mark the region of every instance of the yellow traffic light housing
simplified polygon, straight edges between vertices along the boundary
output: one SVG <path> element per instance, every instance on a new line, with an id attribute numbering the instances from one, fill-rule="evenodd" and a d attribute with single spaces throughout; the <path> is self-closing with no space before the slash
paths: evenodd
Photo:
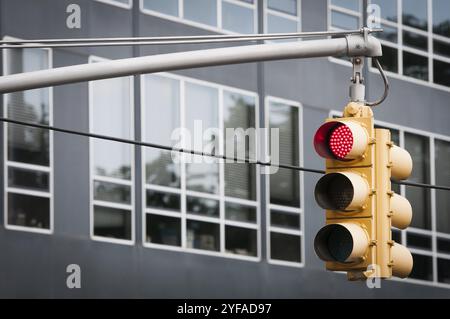
<path id="1" fill-rule="evenodd" d="M 370 277 L 389 278 L 393 275 L 401 278 L 408 276 L 412 268 L 412 256 L 406 248 L 392 241 L 391 226 L 404 229 L 410 224 L 412 213 L 411 205 L 406 199 L 392 192 L 390 178 L 405 179 L 411 174 L 412 162 L 408 152 L 394 145 L 390 140 L 390 130 L 374 128 L 373 114 L 369 106 L 352 102 L 344 109 L 344 117 L 336 119 L 328 119 L 317 131 L 314 138 L 314 146 L 318 154 L 326 159 L 326 173 L 316 184 L 315 197 L 319 206 L 326 210 L 326 226 L 319 231 L 314 240 L 314 246 L 317 256 L 325 261 L 327 270 L 347 272 L 349 279 L 362 279 Z"/>

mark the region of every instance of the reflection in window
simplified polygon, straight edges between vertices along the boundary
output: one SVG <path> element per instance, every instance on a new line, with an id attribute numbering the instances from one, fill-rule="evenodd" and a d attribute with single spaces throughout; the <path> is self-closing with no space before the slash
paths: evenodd
<path id="1" fill-rule="evenodd" d="M 217 26 L 217 1 L 205 0 L 184 0 L 184 17 L 189 20 L 201 23 L 212 26 Z"/>
<path id="2" fill-rule="evenodd" d="M 396 73 L 398 73 L 398 53 L 397 49 L 387 46 L 382 45 L 383 56 L 379 57 L 378 58 L 379 61 L 384 70 L 390 71 Z"/>
<path id="3" fill-rule="evenodd" d="M 427 235 L 423 235 L 409 232 L 407 234 L 407 243 L 408 247 L 423 249 L 427 250 L 431 250 L 431 237 Z"/>
<path id="4" fill-rule="evenodd" d="M 7 196 L 8 210 L 8 224 L 10 225 L 28 227 L 43 229 L 50 229 L 50 198 L 41 197 L 19 194 L 10 192 Z"/>
<path id="5" fill-rule="evenodd" d="M 255 229 L 251 229 L 245 228 L 226 225 L 225 228 L 225 248 L 227 252 L 240 255 L 253 256 L 257 256 L 257 232 Z"/>
<path id="6" fill-rule="evenodd" d="M 179 194 L 170 193 L 152 190 L 146 190 L 146 204 L 148 208 L 164 209 L 165 210 L 179 212 L 181 207 L 180 196 Z"/>
<path id="7" fill-rule="evenodd" d="M 93 224 L 91 228 L 92 234 L 97 237 L 103 237 L 127 240 L 132 240 L 132 227 L 133 202 L 132 193 L 133 177 L 132 164 L 134 156 L 134 147 L 131 145 L 110 141 L 90 139 L 91 149 L 92 169 L 91 173 L 93 198 Z M 90 106 L 91 122 L 90 131 L 94 133 L 128 139 L 134 139 L 132 111 L 133 105 L 131 101 L 133 92 L 131 76 L 90 82 L 89 86 L 90 92 Z M 90 58 L 91 62 L 102 61 L 98 58 Z"/>
<path id="8" fill-rule="evenodd" d="M 450 259 L 444 259 L 438 258 L 438 280 L 441 284 L 442 283 L 450 284 Z"/>
<path id="9" fill-rule="evenodd" d="M 437 40 L 434 40 L 433 43 L 433 48 L 434 54 L 440 55 L 442 56 L 449 57 L 450 59 L 450 43 L 445 42 Z"/>
<path id="10" fill-rule="evenodd" d="M 408 180 L 421 183 L 430 183 L 429 142 L 429 138 L 409 133 L 405 133 L 405 147 L 411 156 L 414 164 L 412 173 Z M 431 229 L 431 224 L 430 191 L 431 190 L 417 187 L 406 186 L 406 196 L 414 209 L 413 217 L 411 226 L 426 229 Z"/>
<path id="11" fill-rule="evenodd" d="M 383 23 L 381 27 L 383 30 L 383 32 L 375 33 L 374 36 L 382 40 L 391 41 L 389 42 L 397 43 L 398 39 L 398 32 L 396 27 L 392 27 L 384 24 Z M 384 56 L 384 52 L 383 50 L 383 54 Z"/>
<path id="12" fill-rule="evenodd" d="M 419 0 L 402 0 L 403 13 L 402 18 L 403 24 L 412 27 L 418 28 L 426 31 L 428 23 L 427 20 L 427 1 Z"/>
<path id="13" fill-rule="evenodd" d="M 410 278 L 425 280 L 431 281 L 433 280 L 432 269 L 432 257 L 423 255 L 416 254 L 412 254 L 413 256 L 413 268 L 411 274 L 409 275 L 409 279 Z"/>
<path id="14" fill-rule="evenodd" d="M 273 260 L 295 262 L 301 262 L 301 235 L 300 231 L 301 227 L 300 219 L 301 215 L 300 206 L 300 174 L 298 171 L 279 168 L 277 172 L 266 176 L 268 179 L 269 195 L 268 200 L 269 201 L 268 218 L 268 235 L 270 250 L 270 259 Z M 269 129 L 279 129 L 279 162 L 291 165 L 300 165 L 299 150 L 300 141 L 299 136 L 299 107 L 282 102 L 269 97 L 267 111 L 268 109 Z M 270 140 L 270 156 L 273 157 L 275 149 Z"/>
<path id="15" fill-rule="evenodd" d="M 187 213 L 212 217 L 218 218 L 220 214 L 219 200 L 201 198 L 197 197 L 187 196 L 187 202 L 186 207 Z"/>
<path id="16" fill-rule="evenodd" d="M 26 169 L 13 167 L 9 167 L 7 175 L 8 177 L 8 186 L 11 187 L 42 191 L 49 191 L 49 172 L 41 172 L 30 169 Z"/>
<path id="17" fill-rule="evenodd" d="M 332 26 L 341 29 L 350 30 L 354 30 L 359 28 L 359 18 L 355 16 L 332 10 L 331 14 Z"/>
<path id="18" fill-rule="evenodd" d="M 267 4 L 268 8 L 282 12 L 293 15 L 297 15 L 297 0 L 267 0 Z"/>
<path id="19" fill-rule="evenodd" d="M 146 9 L 155 11 L 174 16 L 178 16 L 179 12 L 178 5 L 178 0 L 143 0 L 143 8 Z"/>
<path id="20" fill-rule="evenodd" d="M 426 51 L 428 50 L 428 40 L 426 36 L 420 35 L 414 32 L 404 31 L 403 32 L 403 41 L 404 45 L 419 49 Z"/>
<path id="21" fill-rule="evenodd" d="M 267 33 L 292 33 L 300 31 L 300 21 L 299 2 L 296 0 L 267 0 L 267 6 L 265 9 L 265 29 Z M 298 39 L 288 39 L 284 40 L 275 40 L 281 42 L 291 41 L 295 41 Z"/>
<path id="22" fill-rule="evenodd" d="M 436 184 L 439 185 L 450 186 L 450 142 L 435 139 L 435 172 Z M 437 222 L 436 220 L 437 231 L 450 234 L 450 197 L 448 191 L 440 190 L 436 190 L 436 214 Z"/>
<path id="23" fill-rule="evenodd" d="M 434 74 L 434 82 L 441 85 L 450 86 L 450 63 L 443 62 L 438 60 L 433 60 L 433 62 L 434 68 L 433 66 Z"/>
<path id="24" fill-rule="evenodd" d="M 215 251 L 220 251 L 220 225 L 215 223 L 204 222 L 191 220 L 187 220 L 187 247 L 197 249 Z"/>
<path id="25" fill-rule="evenodd" d="M 437 249 L 439 253 L 443 253 L 450 254 L 450 239 L 440 238 L 438 238 L 437 241 Z"/>
<path id="26" fill-rule="evenodd" d="M 427 57 L 411 53 L 404 51 L 403 54 L 403 74 L 409 76 L 422 80 L 427 81 L 428 79 L 428 59 Z"/>
<path id="27" fill-rule="evenodd" d="M 397 22 L 397 0 L 371 0 L 370 3 L 379 5 L 380 9 L 381 18 L 395 22 Z M 384 30 L 384 25 L 383 28 Z"/>
<path id="28" fill-rule="evenodd" d="M 433 0 L 433 32 L 439 35 L 450 37 L 450 14 L 449 16 L 450 8 L 450 2 L 447 0 Z"/>
<path id="29" fill-rule="evenodd" d="M 94 209 L 94 227 L 93 232 L 94 236 L 111 238 L 128 240 L 132 239 L 131 231 L 132 227 L 131 222 L 131 212 L 127 210 L 120 209 L 108 207 L 99 206 L 95 205 L 93 211 Z"/>
<path id="30" fill-rule="evenodd" d="M 51 168 L 51 132 L 47 130 L 5 123 L 4 141 L 6 150 L 4 161 L 6 176 L 4 176 L 5 190 L 5 200 L 7 204 L 7 224 L 17 226 L 51 230 L 51 201 L 50 197 L 52 173 Z M 7 94 L 4 97 L 4 116 L 12 119 L 46 125 L 51 125 L 51 102 L 52 98 L 50 87 Z M 50 51 L 43 49 L 9 49 L 3 51 L 4 55 L 3 66 L 4 74 L 11 74 L 35 71 L 49 68 Z M 33 168 L 24 167 L 25 164 L 37 165 Z M 34 194 L 29 191 L 39 191 L 41 195 Z"/>
<path id="31" fill-rule="evenodd" d="M 181 246 L 181 222 L 179 218 L 164 216 L 153 214 L 146 214 L 146 241 L 148 242 L 165 245 L 176 246 Z"/>
<path id="32" fill-rule="evenodd" d="M 274 232 L 270 232 L 270 248 L 271 259 L 294 262 L 300 262 L 301 260 L 300 256 L 301 248 L 301 239 L 299 236 Z"/>
<path id="33" fill-rule="evenodd" d="M 244 222 L 255 223 L 256 223 L 256 217 L 257 213 L 256 211 L 256 207 L 239 204 L 235 203 L 227 202 L 225 204 L 225 217 L 227 220 Z"/>
<path id="34" fill-rule="evenodd" d="M 239 33 L 249 34 L 253 33 L 254 29 L 255 17 L 254 18 L 255 10 L 252 8 L 250 8 L 224 1 L 222 3 L 222 27 L 227 30 L 232 31 Z"/>
<path id="35" fill-rule="evenodd" d="M 360 0 L 331 0 L 331 4 L 334 5 L 350 10 L 354 11 L 359 12 L 360 8 L 359 6 Z"/>

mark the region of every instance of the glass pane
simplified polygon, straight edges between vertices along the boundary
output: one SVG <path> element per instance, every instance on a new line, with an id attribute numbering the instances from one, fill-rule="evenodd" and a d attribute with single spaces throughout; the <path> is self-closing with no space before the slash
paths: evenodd
<path id="1" fill-rule="evenodd" d="M 397 43 L 398 39 L 398 33 L 397 28 L 388 26 L 383 24 L 382 24 L 381 28 L 383 29 L 383 32 L 376 33 L 374 34 L 377 38 L 395 43 Z"/>
<path id="2" fill-rule="evenodd" d="M 49 173 L 26 169 L 12 167 L 8 167 L 8 187 L 16 187 L 34 190 L 43 191 L 49 191 Z"/>
<path id="3" fill-rule="evenodd" d="M 435 170 L 436 184 L 446 186 L 450 186 L 450 142 L 448 142 L 436 139 L 435 142 Z M 437 220 L 436 225 L 439 232 L 450 233 L 450 197 L 448 191 L 440 190 L 436 190 L 436 215 Z"/>
<path id="4" fill-rule="evenodd" d="M 187 213 L 219 218 L 220 214 L 220 206 L 218 200 L 210 199 L 195 197 L 187 196 Z"/>
<path id="5" fill-rule="evenodd" d="M 414 165 L 412 173 L 408 180 L 421 183 L 429 183 L 429 172 L 430 168 L 429 157 L 429 138 L 409 133 L 405 133 L 405 147 L 412 157 Z M 406 186 L 406 196 L 413 208 L 413 217 L 411 226 L 426 229 L 431 229 L 430 190 L 418 187 Z"/>
<path id="6" fill-rule="evenodd" d="M 256 211 L 256 207 L 252 206 L 243 205 L 229 202 L 225 202 L 225 218 L 228 220 L 255 223 L 257 215 Z"/>
<path id="7" fill-rule="evenodd" d="M 285 17 L 275 16 L 277 15 L 268 14 L 267 17 L 267 32 L 270 33 L 291 33 L 298 32 L 298 21 L 284 18 Z M 299 39 L 281 39 L 279 40 L 275 40 L 273 41 L 282 42 L 289 42 L 296 41 Z"/>
<path id="8" fill-rule="evenodd" d="M 257 231 L 253 229 L 242 228 L 233 226 L 225 225 L 225 246 L 226 252 L 234 254 L 250 256 L 257 256 Z"/>
<path id="9" fill-rule="evenodd" d="M 186 243 L 188 248 L 203 249 L 201 250 L 220 251 L 220 225 L 215 223 L 202 222 L 198 221 L 191 220 L 187 220 L 187 234 Z"/>
<path id="10" fill-rule="evenodd" d="M 50 199 L 46 198 L 20 194 L 10 193 L 7 194 L 8 208 L 8 224 L 12 225 L 46 229 L 50 229 Z"/>
<path id="11" fill-rule="evenodd" d="M 450 64 L 437 60 L 433 60 L 434 80 L 435 83 L 443 85 L 448 86 L 450 87 Z"/>
<path id="12" fill-rule="evenodd" d="M 129 139 L 133 139 L 132 124 L 132 114 L 130 77 L 119 78 L 95 81 L 91 82 L 92 112 L 93 117 L 92 122 L 91 132 L 116 137 Z M 131 179 L 131 160 L 134 147 L 130 145 L 111 141 L 92 139 L 93 149 L 94 174 L 104 176 L 126 179 Z"/>
<path id="13" fill-rule="evenodd" d="M 431 281 L 433 280 L 432 269 L 432 258 L 428 256 L 420 255 L 416 254 L 412 254 L 413 256 L 413 268 L 411 273 L 409 277 L 411 278 Z"/>
<path id="14" fill-rule="evenodd" d="M 168 146 L 173 146 L 175 141 L 171 141 L 171 135 L 174 130 L 180 127 L 180 84 L 178 80 L 156 75 L 145 75 L 144 80 L 145 99 L 143 102 L 145 116 L 143 124 L 145 128 L 145 141 L 147 142 L 160 144 Z"/>
<path id="15" fill-rule="evenodd" d="M 270 102 L 269 107 L 269 127 L 272 129 L 279 128 L 279 162 L 291 165 L 299 165 L 299 126 L 298 108 L 281 103 L 275 102 Z M 280 168 L 277 173 L 270 175 L 270 202 L 274 204 L 285 205 L 289 206 L 300 207 L 300 176 L 298 171 Z M 275 154 L 271 154 L 272 159 Z M 273 148 L 271 144 L 271 153 Z"/>
<path id="16" fill-rule="evenodd" d="M 428 58 L 423 56 L 418 55 L 404 51 L 403 54 L 403 74 L 409 76 L 422 80 L 427 81 L 428 79 Z"/>
<path id="17" fill-rule="evenodd" d="M 129 186 L 106 182 L 94 181 L 94 199 L 96 200 L 109 201 L 118 203 L 129 204 L 131 203 L 131 187 Z"/>
<path id="18" fill-rule="evenodd" d="M 191 83 L 186 83 L 185 89 L 186 111 L 186 127 L 190 132 L 192 141 L 189 141 L 194 145 L 187 145 L 188 148 L 198 151 L 203 151 L 205 146 L 215 140 L 216 135 L 214 131 L 204 132 L 210 128 L 219 128 L 218 109 L 218 89 Z M 215 149 L 208 150 L 208 153 L 215 153 L 219 151 Z"/>
<path id="19" fill-rule="evenodd" d="M 217 194 L 218 194 L 219 190 L 219 166 L 216 160 L 213 160 L 216 162 L 211 164 L 207 163 L 195 163 L 186 165 L 186 186 L 188 190 Z M 194 160 L 199 157 L 194 155 Z"/>
<path id="20" fill-rule="evenodd" d="M 401 236 L 401 231 L 397 230 L 393 229 L 395 230 L 392 230 L 392 240 L 393 240 L 397 243 L 402 243 Z"/>
<path id="21" fill-rule="evenodd" d="M 236 163 L 230 163 L 224 166 L 225 191 L 225 195 L 229 197 L 234 197 L 252 200 L 256 199 L 256 164 Z"/>
<path id="22" fill-rule="evenodd" d="M 359 18 L 354 16 L 339 12 L 332 10 L 331 12 L 331 16 L 332 26 L 335 27 L 342 29 L 352 30 L 360 28 L 359 27 Z"/>
<path id="23" fill-rule="evenodd" d="M 94 208 L 94 235 L 97 236 L 121 239 L 131 240 L 131 212 L 127 210 L 106 207 L 95 205 Z"/>
<path id="24" fill-rule="evenodd" d="M 301 262 L 301 239 L 299 236 L 272 232 L 270 234 L 271 239 L 270 246 L 271 255 L 271 259 L 281 260 L 295 262 Z"/>
<path id="25" fill-rule="evenodd" d="M 441 56 L 450 57 L 450 43 L 443 42 L 443 41 L 434 40 L 433 43 L 433 48 L 434 54 L 441 55 Z"/>
<path id="26" fill-rule="evenodd" d="M 433 0 L 432 4 L 433 6 L 433 29 L 434 33 L 438 34 L 443 36 L 450 37 L 450 1 L 446 0 Z"/>
<path id="27" fill-rule="evenodd" d="M 383 55 L 384 56 L 378 57 L 378 59 L 383 69 L 391 72 L 398 73 L 398 53 L 397 49 L 382 45 L 382 49 Z M 372 66 L 375 67 L 375 66 L 372 60 Z"/>
<path id="28" fill-rule="evenodd" d="M 372 4 L 376 4 L 380 6 L 380 10 L 381 18 L 384 19 L 392 21 L 397 22 L 397 1 L 395 0 L 372 0 L 370 1 Z M 385 27 L 383 24 L 383 29 L 385 29 Z"/>
<path id="29" fill-rule="evenodd" d="M 267 0 L 267 4 L 268 8 L 275 10 L 293 15 L 297 15 L 297 0 Z"/>
<path id="30" fill-rule="evenodd" d="M 175 16 L 178 16 L 178 0 L 144 0 L 143 5 L 144 9 L 148 9 Z"/>
<path id="31" fill-rule="evenodd" d="M 273 210 L 271 210 L 270 216 L 271 226 L 287 228 L 292 229 L 300 229 L 300 215 L 299 213 L 295 213 Z"/>
<path id="32" fill-rule="evenodd" d="M 146 242 L 149 242 L 159 244 L 175 246 L 181 246 L 181 221 L 179 218 L 163 216 L 159 215 L 151 214 L 146 214 Z"/>
<path id="33" fill-rule="evenodd" d="M 403 32 L 403 41 L 404 45 L 423 50 L 427 51 L 428 49 L 428 40 L 426 36 L 420 35 L 414 32 L 404 31 Z"/>
<path id="34" fill-rule="evenodd" d="M 236 156 L 240 158 L 255 158 L 254 152 L 256 148 L 256 133 L 254 132 L 255 126 L 255 97 L 232 92 L 224 91 L 224 129 L 226 154 L 229 156 Z M 238 152 L 240 146 L 244 150 L 245 148 L 245 154 L 240 154 L 244 152 Z M 232 153 L 234 147 L 234 155 Z M 243 134 L 238 134 L 240 132 Z"/>
<path id="35" fill-rule="evenodd" d="M 413 233 L 407 233 L 407 246 L 409 247 L 423 249 L 427 250 L 431 250 L 431 237 L 426 235 L 422 235 Z"/>
<path id="36" fill-rule="evenodd" d="M 8 160 L 13 161 L 48 166 L 49 164 L 49 131 L 30 127 L 8 124 Z M 12 119 L 41 124 L 48 126 L 50 118 L 49 110 L 50 102 L 50 98 L 49 89 L 37 89 L 7 94 L 5 96 L 5 103 L 7 111 L 7 117 Z M 48 59 L 48 51 L 40 49 L 25 49 L 21 50 L 5 50 L 6 63 L 4 73 L 11 74 L 41 70 L 49 68 Z"/>
<path id="37" fill-rule="evenodd" d="M 437 241 L 437 248 L 438 252 L 443 253 L 450 254 L 450 239 L 438 238 Z"/>
<path id="38" fill-rule="evenodd" d="M 442 283 L 450 284 L 450 259 L 438 259 L 438 281 Z"/>
<path id="39" fill-rule="evenodd" d="M 341 7 L 351 10 L 356 11 L 354 12 L 359 12 L 359 4 L 360 0 L 331 0 L 331 4 Z"/>
<path id="40" fill-rule="evenodd" d="M 171 187 L 180 188 L 180 164 L 175 163 L 173 162 L 171 152 L 154 148 L 146 148 L 145 151 L 146 161 L 145 165 L 146 181 L 147 184 L 152 184 Z"/>
<path id="41" fill-rule="evenodd" d="M 254 9 L 249 8 L 241 6 L 227 2 L 222 2 L 222 28 L 228 30 L 236 32 L 245 34 L 254 33 Z"/>
<path id="42" fill-rule="evenodd" d="M 403 12 L 402 18 L 404 26 L 406 25 L 427 31 L 427 1 L 421 0 L 402 0 Z"/>
<path id="43" fill-rule="evenodd" d="M 184 0 L 184 18 L 194 21 L 213 26 L 217 26 L 217 1 L 205 0 Z"/>
<path id="44" fill-rule="evenodd" d="M 147 207 L 172 211 L 179 212 L 181 207 L 180 196 L 179 194 L 168 193 L 152 190 L 146 190 L 146 202 Z"/>

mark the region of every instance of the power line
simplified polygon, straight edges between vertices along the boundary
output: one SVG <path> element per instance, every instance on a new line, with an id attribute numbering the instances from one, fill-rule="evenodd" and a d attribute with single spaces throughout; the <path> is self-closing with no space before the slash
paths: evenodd
<path id="1" fill-rule="evenodd" d="M 193 155 L 211 157 L 234 162 L 255 164 L 270 167 L 276 167 L 293 170 L 302 171 L 320 174 L 324 174 L 325 170 L 321 170 L 286 164 L 276 164 L 269 162 L 264 162 L 257 160 L 248 158 L 228 157 L 224 155 L 220 155 L 207 153 L 193 150 L 189 150 L 181 148 L 176 148 L 164 145 L 128 139 L 121 138 L 99 134 L 84 132 L 35 123 L 16 120 L 3 117 L 0 117 L 0 122 L 2 122 L 54 131 L 62 133 L 75 135 L 99 139 L 113 141 L 121 143 L 154 148 L 170 151 L 174 151 Z M 435 185 L 406 181 L 390 180 L 396 184 L 400 184 L 410 186 L 426 188 L 430 188 L 450 191 L 450 187 L 439 185 Z"/>

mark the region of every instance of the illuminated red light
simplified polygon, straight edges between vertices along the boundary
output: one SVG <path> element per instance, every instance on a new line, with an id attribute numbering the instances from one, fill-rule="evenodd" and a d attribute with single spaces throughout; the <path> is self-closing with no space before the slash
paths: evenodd
<path id="1" fill-rule="evenodd" d="M 329 144 L 330 150 L 334 156 L 335 156 L 339 159 L 344 159 L 352 149 L 353 145 L 353 135 L 351 130 L 348 126 L 344 125 L 339 125 L 334 129 L 330 135 L 329 140 Z"/>

